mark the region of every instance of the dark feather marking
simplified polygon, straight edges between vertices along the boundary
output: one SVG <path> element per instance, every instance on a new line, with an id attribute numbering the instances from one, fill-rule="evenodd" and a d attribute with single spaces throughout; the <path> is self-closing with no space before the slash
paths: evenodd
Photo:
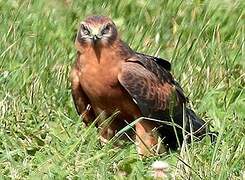
<path id="1" fill-rule="evenodd" d="M 123 65 L 121 77 L 119 77 L 119 79 L 120 83 L 124 86 L 129 93 L 136 101 L 144 116 L 149 116 L 149 115 L 152 111 L 164 109 L 167 107 L 168 101 L 167 99 L 169 95 L 169 93 L 172 93 L 171 90 L 172 89 L 171 84 L 167 83 L 166 80 L 165 80 L 161 82 L 160 83 L 158 78 L 153 72 L 149 71 L 142 66 L 141 63 L 129 62 L 127 62 Z M 142 93 L 142 89 L 145 92 L 147 93 Z M 161 99 L 158 98 L 161 97 Z"/>
<path id="2" fill-rule="evenodd" d="M 161 66 L 168 71 L 171 71 L 171 64 L 168 60 L 161 58 L 148 55 L 142 54 L 144 53 L 138 53 L 138 52 L 135 54 L 142 56 L 143 58 L 147 58 L 154 61 L 159 65 Z"/>
<path id="3" fill-rule="evenodd" d="M 185 109 L 186 117 L 184 118 L 186 121 L 186 129 L 189 133 L 191 126 L 193 133 L 205 124 L 203 120 L 196 116 L 196 114 L 191 110 L 186 108 L 185 106 L 187 99 L 184 94 L 182 89 L 169 72 L 150 57 L 144 56 L 146 55 L 137 54 L 136 57 L 127 60 L 127 61 L 122 67 L 122 72 L 119 76 L 119 81 L 137 103 L 138 106 L 143 116 L 165 121 L 171 122 L 171 116 L 175 123 L 182 127 L 183 125 L 183 103 Z M 159 123 L 159 133 L 165 138 L 165 142 L 170 148 L 175 149 L 178 147 L 177 139 L 172 126 Z M 177 135 L 180 142 L 184 141 L 183 140 L 182 128 L 177 128 Z M 202 131 L 195 135 L 200 136 L 206 133 L 206 127 Z M 170 104 L 168 104 L 172 101 L 174 101 L 173 109 L 171 112 Z"/>

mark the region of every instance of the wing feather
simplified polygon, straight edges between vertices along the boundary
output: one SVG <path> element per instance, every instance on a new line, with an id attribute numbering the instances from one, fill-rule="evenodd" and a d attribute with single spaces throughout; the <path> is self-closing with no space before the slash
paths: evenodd
<path id="1" fill-rule="evenodd" d="M 164 111 L 169 108 L 170 102 L 174 99 L 179 102 L 183 100 L 183 97 L 178 97 L 173 79 L 170 73 L 166 70 L 162 68 L 156 63 L 153 61 L 145 59 L 136 59 L 131 59 L 122 65 L 122 70 L 118 77 L 119 81 L 122 85 L 135 100 L 143 115 L 147 117 L 153 117 L 155 112 Z"/>
<path id="2" fill-rule="evenodd" d="M 206 123 L 201 119 L 192 111 L 186 107 L 187 99 L 184 94 L 182 89 L 178 83 L 174 79 L 168 70 L 151 58 L 152 57 L 143 56 L 140 54 L 136 54 L 136 56 L 127 60 L 122 66 L 121 72 L 118 76 L 118 79 L 121 84 L 128 92 L 132 98 L 139 108 L 143 116 L 166 121 L 171 121 L 172 120 L 181 127 L 183 126 L 183 119 L 187 120 L 185 129 L 190 132 L 190 126 L 193 132 L 197 131 Z M 169 145 L 169 147 L 174 149 L 178 147 L 183 140 L 182 129 L 176 127 L 178 139 L 176 136 L 173 126 L 169 125 L 163 125 L 159 122 L 159 131 L 162 136 L 165 137 L 165 143 Z M 206 133 L 206 128 L 202 128 L 201 132 L 194 135 L 200 136 Z M 183 114 L 185 114 L 186 118 L 183 118 Z"/>
<path id="3" fill-rule="evenodd" d="M 157 57 L 152 56 L 143 54 L 144 53 L 136 53 L 137 55 L 143 57 L 141 58 L 146 58 L 151 60 L 154 61 L 163 68 L 167 70 L 167 71 L 171 71 L 171 64 L 168 60 Z"/>

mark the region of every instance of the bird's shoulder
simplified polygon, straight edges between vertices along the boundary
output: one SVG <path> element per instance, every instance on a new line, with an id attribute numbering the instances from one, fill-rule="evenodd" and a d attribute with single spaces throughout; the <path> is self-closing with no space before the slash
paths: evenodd
<path id="1" fill-rule="evenodd" d="M 160 86 L 164 85 L 165 86 L 167 85 L 173 87 L 178 95 L 182 102 L 187 102 L 188 100 L 184 93 L 183 89 L 181 87 L 170 72 L 171 66 L 170 62 L 164 59 L 144 54 L 140 53 L 135 53 L 135 55 L 128 59 L 127 60 L 123 68 L 122 72 L 128 81 L 132 81 L 137 78 L 135 77 L 139 77 L 143 78 L 149 82 L 150 82 L 156 85 L 153 86 Z"/>
<path id="2" fill-rule="evenodd" d="M 167 60 L 162 58 L 149 55 L 137 52 L 135 54 L 138 58 L 138 59 L 142 61 L 146 61 L 150 62 L 152 61 L 156 63 L 158 65 L 162 67 L 160 68 L 163 68 L 168 71 L 171 71 L 171 63 Z"/>
<path id="3" fill-rule="evenodd" d="M 128 62 L 136 63 L 141 65 L 141 68 L 138 68 L 138 72 L 139 71 L 149 72 L 153 74 L 162 82 L 167 82 L 172 83 L 172 82 L 174 79 L 171 74 L 170 72 L 171 66 L 170 62 L 164 59 L 148 55 L 136 52 L 133 56 L 126 60 L 126 64 Z"/>

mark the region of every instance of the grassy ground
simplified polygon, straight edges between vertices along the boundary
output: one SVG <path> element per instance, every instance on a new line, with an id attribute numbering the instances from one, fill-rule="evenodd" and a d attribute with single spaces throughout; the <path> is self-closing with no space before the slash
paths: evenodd
<path id="1" fill-rule="evenodd" d="M 170 175 L 174 175 L 179 179 L 234 179 L 241 179 L 245 171 L 245 95 L 244 91 L 245 81 L 244 38 L 245 34 L 244 21 L 245 1 L 240 0 L 212 1 L 203 0 L 183 1 L 179 0 L 173 1 L 164 0 L 154 1 L 133 0 L 124 1 L 94 0 L 90 1 L 34 0 L 0 0 L 0 139 L 0 179 L 7 179 L 109 179 L 118 178 L 119 169 L 129 172 L 129 178 L 136 179 L 150 178 L 152 161 L 163 160 L 170 164 Z M 74 36 L 78 24 L 86 15 L 101 14 L 110 16 L 115 21 L 119 28 L 123 39 L 128 42 L 133 49 L 153 55 L 158 55 L 171 60 L 173 67 L 173 74 L 180 81 L 196 112 L 213 125 L 213 129 L 220 133 L 216 145 L 211 145 L 208 137 L 202 141 L 183 147 L 182 151 L 141 160 L 136 153 L 134 145 L 130 144 L 121 149 L 111 147 L 110 144 L 103 147 L 100 146 L 95 128 L 85 129 L 76 113 L 71 99 L 70 86 L 68 78 L 71 65 L 74 61 L 76 53 L 73 42 Z M 182 159 L 188 165 L 182 165 L 178 159 Z"/>

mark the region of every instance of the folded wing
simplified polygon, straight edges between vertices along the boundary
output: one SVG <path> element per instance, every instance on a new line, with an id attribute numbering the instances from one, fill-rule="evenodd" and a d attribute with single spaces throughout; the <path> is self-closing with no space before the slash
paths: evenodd
<path id="1" fill-rule="evenodd" d="M 190 109 L 186 108 L 187 98 L 185 97 L 182 89 L 172 76 L 169 71 L 170 69 L 165 68 L 166 64 L 164 65 L 160 63 L 154 57 L 141 54 L 136 54 L 135 56 L 127 60 L 122 66 L 122 70 L 118 77 L 120 84 L 125 88 L 139 108 L 143 116 L 156 119 L 170 122 L 173 120 L 177 125 L 177 134 L 172 126 L 159 123 L 159 131 L 165 139 L 165 141 L 170 147 L 175 148 L 179 145 L 183 139 L 182 131 L 181 127 L 183 127 L 183 119 L 185 119 L 185 129 L 188 131 L 196 131 L 203 126 L 205 122 L 196 116 L 196 114 Z M 198 137 L 205 133 L 205 128 L 198 131 Z"/>

